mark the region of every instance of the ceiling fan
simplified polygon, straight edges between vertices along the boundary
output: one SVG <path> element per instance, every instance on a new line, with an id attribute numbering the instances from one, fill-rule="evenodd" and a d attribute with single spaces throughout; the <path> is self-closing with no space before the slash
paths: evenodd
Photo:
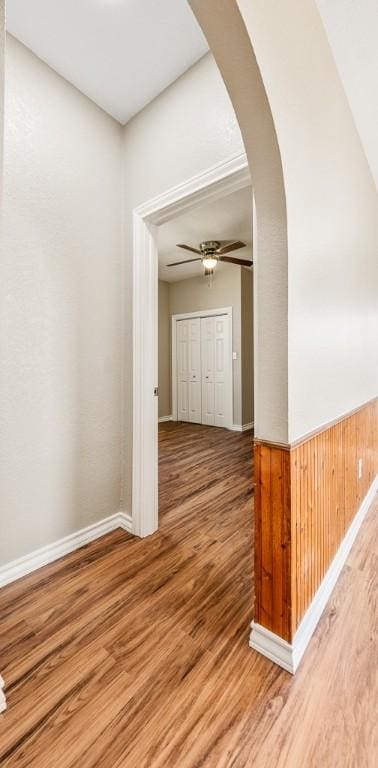
<path id="1" fill-rule="evenodd" d="M 252 266 L 253 262 L 225 255 L 235 250 L 245 247 L 246 244 L 240 241 L 220 241 L 212 240 L 200 242 L 198 249 L 185 244 L 177 244 L 177 246 L 199 255 L 195 258 L 169 264 L 167 266 L 172 267 L 197 261 L 201 261 L 205 271 L 205 275 L 211 275 L 218 262 L 225 262 L 248 267 Z"/>

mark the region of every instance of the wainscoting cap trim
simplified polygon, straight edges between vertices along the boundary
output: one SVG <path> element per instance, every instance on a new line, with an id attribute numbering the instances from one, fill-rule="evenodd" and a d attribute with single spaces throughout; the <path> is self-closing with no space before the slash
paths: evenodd
<path id="1" fill-rule="evenodd" d="M 43 566 L 51 563 L 63 556 L 70 553 L 92 541 L 120 527 L 133 534 L 133 524 L 131 516 L 123 512 L 118 512 L 110 516 L 69 535 L 57 541 L 53 542 L 18 559 L 10 562 L 0 567 L 0 588 L 30 573 Z"/>
<path id="2" fill-rule="evenodd" d="M 306 433 L 302 436 L 291 442 L 283 443 L 276 442 L 257 437 L 256 436 L 254 441 L 255 445 L 264 445 L 268 447 L 277 448 L 284 450 L 290 451 L 300 446 L 315 437 L 356 414 L 376 401 L 378 397 L 375 397 L 370 400 L 363 403 L 350 411 L 343 414 L 328 422 L 323 424 L 311 431 Z"/>
<path id="3" fill-rule="evenodd" d="M 373 404 L 378 398 L 377 396 L 365 402 L 360 405 L 328 422 L 323 424 L 293 441 L 289 444 L 291 448 L 295 448 L 310 440 L 323 432 L 328 430 L 335 426 L 341 422 L 350 418 L 365 408 Z"/>
<path id="4" fill-rule="evenodd" d="M 270 448 L 274 448 L 286 451 L 290 451 L 292 449 L 291 448 L 290 444 L 286 443 L 282 443 L 271 441 L 265 440 L 261 438 L 255 437 L 254 440 L 254 445 L 257 446 L 262 445 Z"/>
<path id="5" fill-rule="evenodd" d="M 251 624 L 250 646 L 292 674 L 296 671 L 314 632 L 337 581 L 368 510 L 378 490 L 378 474 L 374 480 L 348 530 L 312 602 L 298 628 L 291 644 L 269 630 L 255 622 Z"/>

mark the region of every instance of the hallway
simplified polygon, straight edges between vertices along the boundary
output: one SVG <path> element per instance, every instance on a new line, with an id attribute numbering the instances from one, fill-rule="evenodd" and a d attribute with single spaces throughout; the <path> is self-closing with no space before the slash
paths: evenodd
<path id="1" fill-rule="evenodd" d="M 374 568 L 372 539 L 377 537 L 373 508 L 369 513 L 301 667 L 294 678 L 248 648 L 249 623 L 252 612 L 252 510 L 251 433 L 230 432 L 195 425 L 166 423 L 159 426 L 161 531 L 142 541 L 118 530 L 7 587 L 0 591 L 1 637 L 1 667 L 7 686 L 8 713 L 0 717 L 0 766 L 38 768 L 168 768 L 278 766 L 289 768 L 372 768 L 376 763 L 373 739 L 374 649 L 370 639 L 374 620 Z"/>

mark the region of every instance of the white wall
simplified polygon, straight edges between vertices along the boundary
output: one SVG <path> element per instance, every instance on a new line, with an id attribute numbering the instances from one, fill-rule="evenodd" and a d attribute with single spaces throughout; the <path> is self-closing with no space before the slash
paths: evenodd
<path id="1" fill-rule="evenodd" d="M 126 410 L 124 422 L 124 479 L 123 506 L 130 511 L 131 499 L 132 395 L 132 360 L 131 337 L 132 309 L 131 281 L 132 261 L 132 211 L 134 207 L 220 162 L 244 151 L 239 128 L 228 95 L 211 54 L 202 59 L 124 127 L 124 173 L 127 180 L 125 207 L 125 268 L 124 291 L 124 390 L 126 398 Z M 211 113 L 211 119 L 206 117 L 209 108 Z M 204 104 L 206 109 L 205 119 L 203 115 Z"/>
<path id="2" fill-rule="evenodd" d="M 294 440 L 345 413 L 376 396 L 378 391 L 378 202 L 374 184 L 316 5 L 314 0 L 289 0 L 281 4 L 271 0 L 238 0 L 252 41 L 270 102 L 282 157 L 286 195 L 288 231 L 289 311 L 289 441 Z"/>
<path id="3" fill-rule="evenodd" d="M 0 562 L 10 561 L 118 510 L 120 491 L 121 307 L 121 127 L 10 36 L 7 45 L 5 147 L 5 166 L 0 275 L 0 388 Z"/>
<path id="4" fill-rule="evenodd" d="M 320 0 L 316 0 L 317 5 L 330 42 L 338 69 L 375 182 L 378 189 L 378 142 L 377 138 L 378 112 L 378 0 Z"/>

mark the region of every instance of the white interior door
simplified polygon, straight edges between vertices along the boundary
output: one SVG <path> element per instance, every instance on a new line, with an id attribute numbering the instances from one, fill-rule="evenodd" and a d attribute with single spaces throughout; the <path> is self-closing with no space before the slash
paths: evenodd
<path id="1" fill-rule="evenodd" d="M 181 320 L 177 322 L 177 386 L 178 420 L 197 423 L 201 423 L 201 325 L 200 318 L 192 318 L 194 319 Z"/>
<path id="2" fill-rule="evenodd" d="M 201 358 L 202 364 L 201 369 L 202 409 L 202 423 L 215 426 L 228 428 L 231 426 L 232 414 L 232 371 L 230 349 L 231 340 L 230 335 L 229 318 L 227 314 L 218 316 L 206 317 L 201 318 Z"/>

